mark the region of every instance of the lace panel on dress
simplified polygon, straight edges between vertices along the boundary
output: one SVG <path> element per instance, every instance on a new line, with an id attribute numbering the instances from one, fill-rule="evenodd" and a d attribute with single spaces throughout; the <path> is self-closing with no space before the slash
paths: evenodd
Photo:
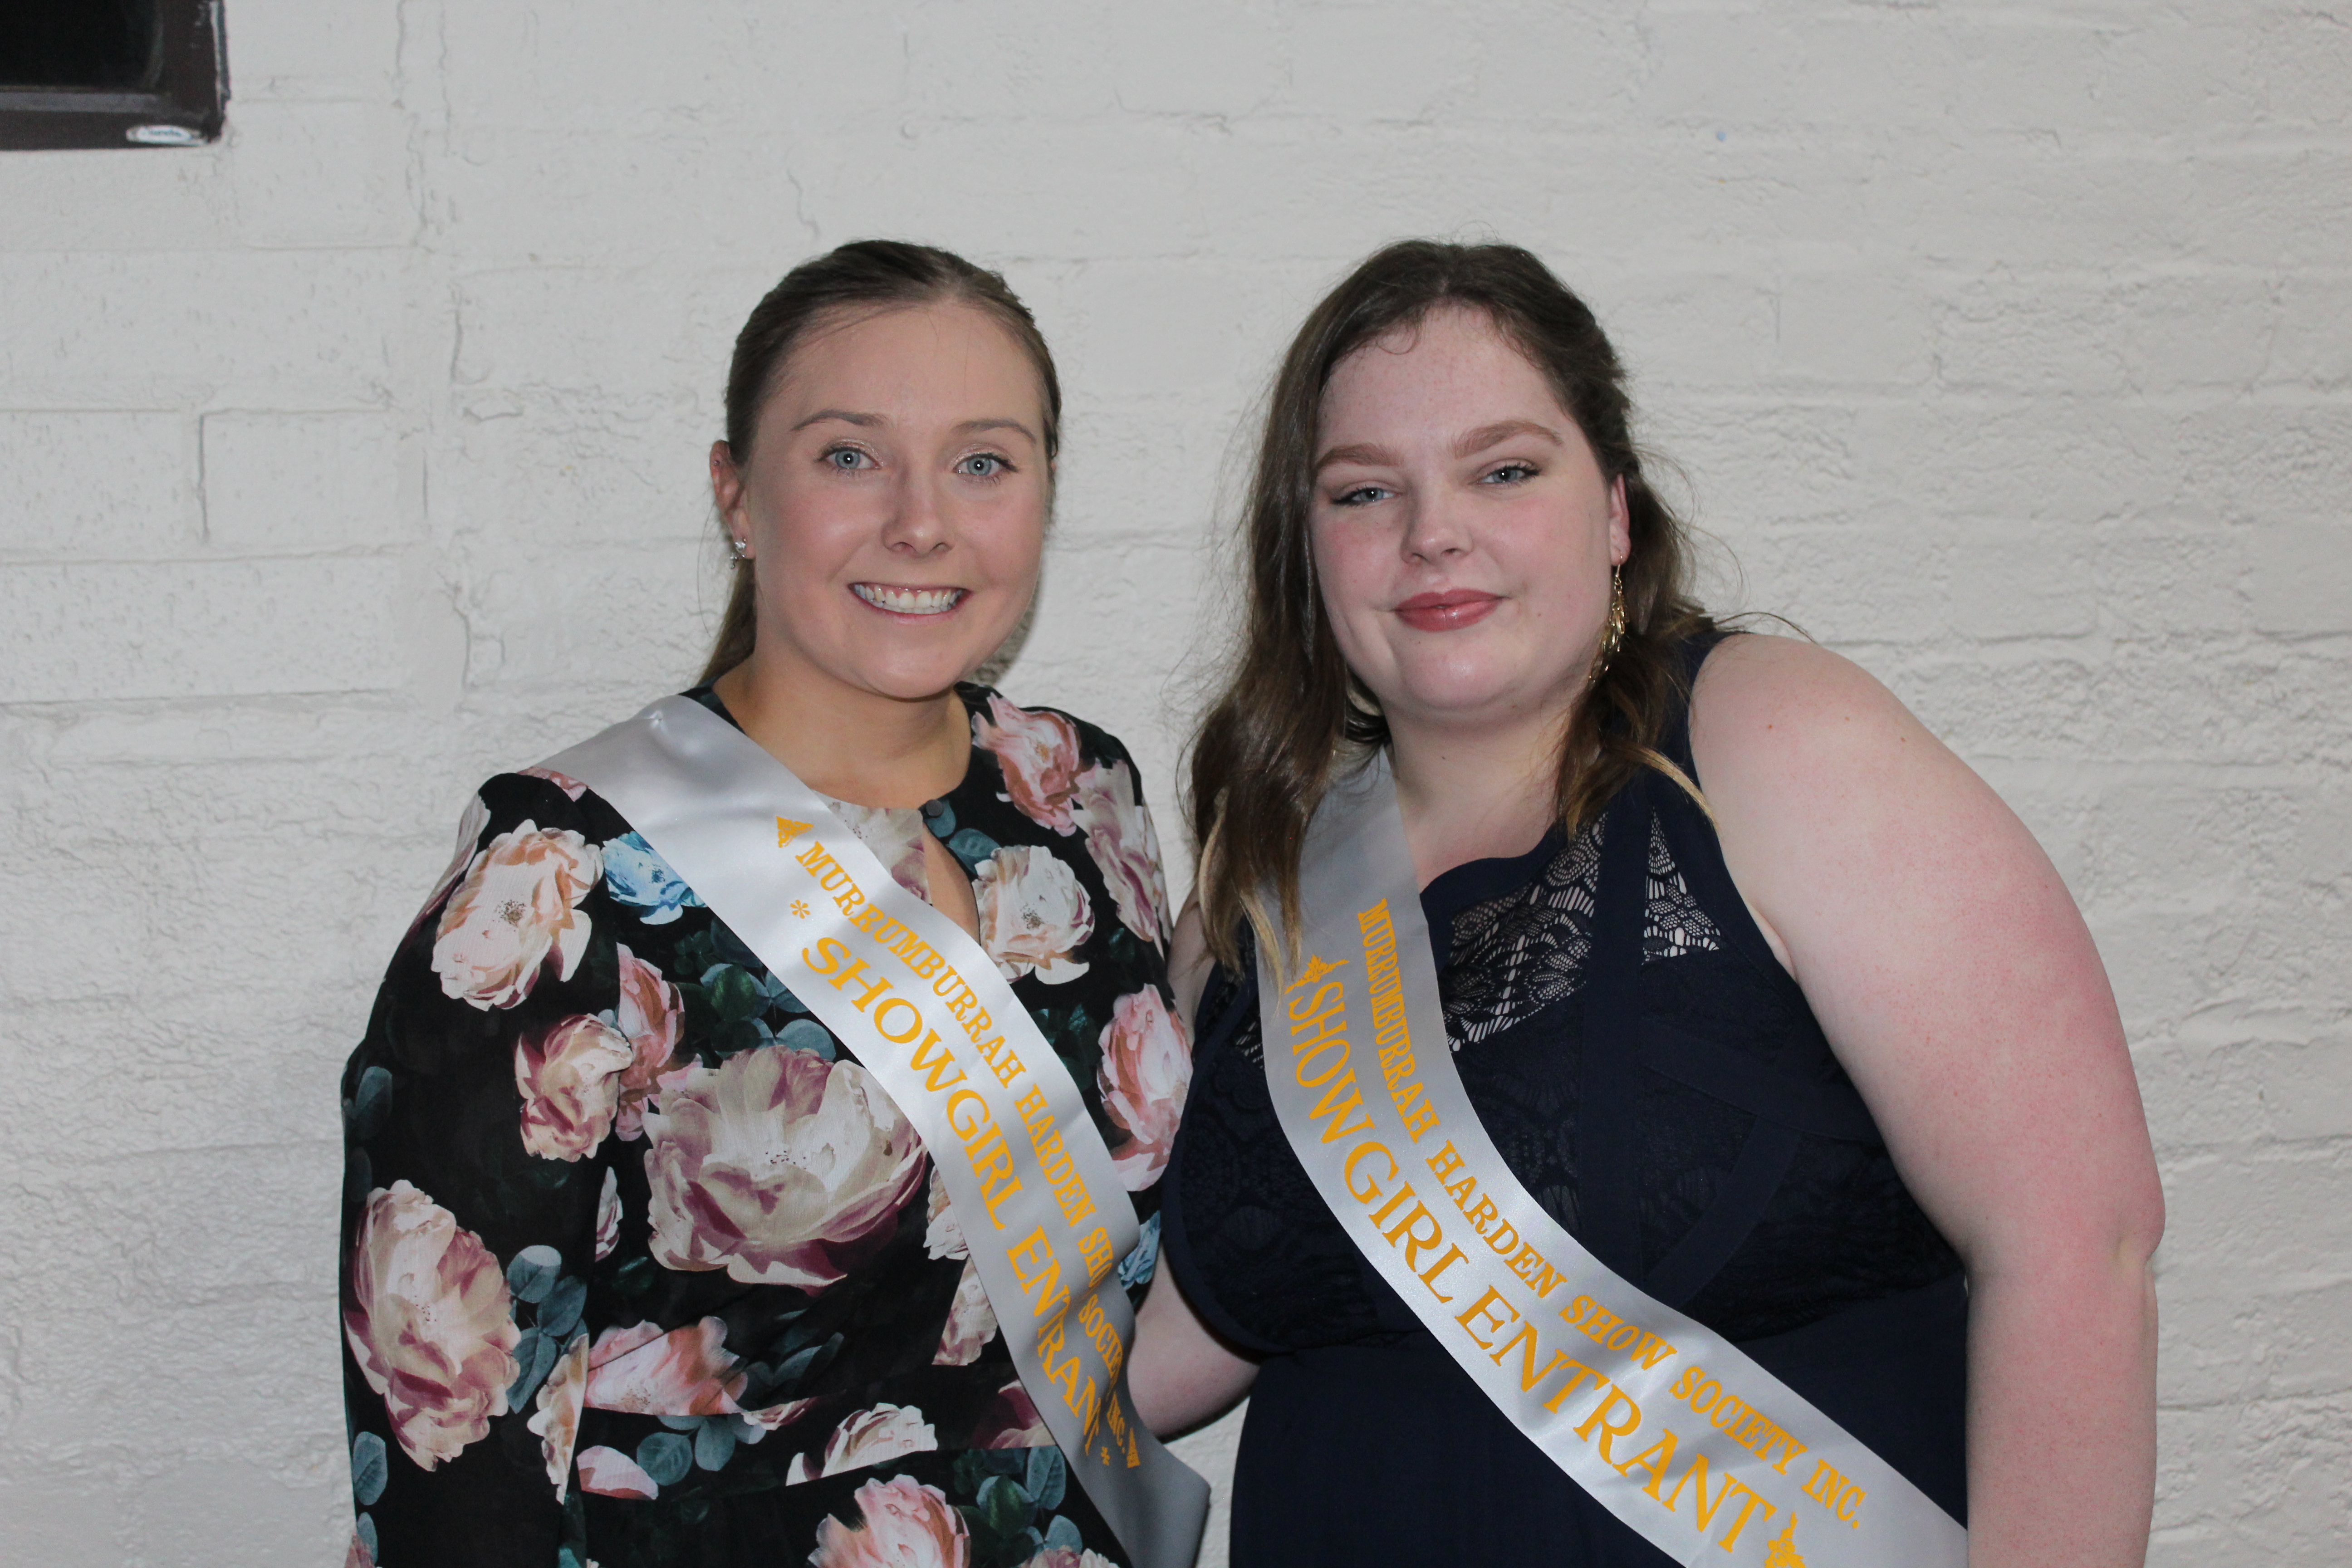
<path id="1" fill-rule="evenodd" d="M 1469 907 L 1455 918 L 1445 1015 L 1453 1050 L 1489 1039 L 1580 990 L 1591 944 L 1604 820 L 1596 820 L 1556 856 L 1532 882 L 1507 895 Z M 1646 906 L 1643 937 L 1644 963 L 1720 948 L 1720 931 L 1696 901 L 1675 860 L 1663 825 L 1654 814 L 1650 822 Z"/>

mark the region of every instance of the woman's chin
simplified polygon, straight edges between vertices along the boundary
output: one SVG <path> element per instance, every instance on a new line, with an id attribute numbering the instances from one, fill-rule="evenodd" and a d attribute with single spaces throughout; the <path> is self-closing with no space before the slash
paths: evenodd
<path id="1" fill-rule="evenodd" d="M 918 657 L 851 659 L 840 672 L 849 684 L 897 701 L 919 701 L 939 697 L 954 687 L 984 661 L 988 651 L 931 649 Z"/>
<path id="2" fill-rule="evenodd" d="M 1491 671 L 1423 672 L 1422 679 L 1403 682 L 1392 695 L 1383 696 L 1382 706 L 1394 721 L 1436 729 L 1492 727 L 1523 721 L 1531 713 L 1548 710 L 1563 711 L 1582 686 L 1580 680 L 1554 681 L 1532 680 L 1517 670 L 1504 676 Z"/>

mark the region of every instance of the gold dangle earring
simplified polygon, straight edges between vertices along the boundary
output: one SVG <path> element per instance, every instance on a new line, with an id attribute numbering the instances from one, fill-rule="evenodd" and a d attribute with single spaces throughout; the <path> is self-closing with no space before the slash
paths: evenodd
<path id="1" fill-rule="evenodd" d="M 1587 686 L 1598 683 L 1622 645 L 1626 626 L 1626 617 L 1622 578 L 1622 565 L 1612 564 L 1610 612 L 1604 634 Z"/>

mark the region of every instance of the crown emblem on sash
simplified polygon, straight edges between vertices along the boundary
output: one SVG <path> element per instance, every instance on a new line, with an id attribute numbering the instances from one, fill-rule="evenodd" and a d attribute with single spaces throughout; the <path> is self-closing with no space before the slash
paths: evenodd
<path id="1" fill-rule="evenodd" d="M 1764 1568 L 1805 1568 L 1805 1561 L 1797 1551 L 1793 1538 L 1797 1517 L 1792 1512 L 1783 1531 L 1768 1542 L 1768 1554 Z"/>
<path id="2" fill-rule="evenodd" d="M 778 816 L 776 819 L 777 828 L 777 843 L 779 847 L 785 847 L 800 834 L 808 830 L 811 825 Z"/>
<path id="3" fill-rule="evenodd" d="M 1318 983 L 1326 975 L 1343 966 L 1349 960 L 1328 961 L 1317 955 L 1309 954 L 1307 962 L 1298 977 L 1288 989 L 1294 991 Z"/>

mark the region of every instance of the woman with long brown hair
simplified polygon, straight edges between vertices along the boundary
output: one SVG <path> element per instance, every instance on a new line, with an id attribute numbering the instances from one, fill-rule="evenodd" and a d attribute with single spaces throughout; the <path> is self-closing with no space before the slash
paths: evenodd
<path id="1" fill-rule="evenodd" d="M 2050 862 L 1994 794 L 1862 669 L 1802 639 L 1727 633 L 1694 599 L 1684 528 L 1646 482 L 1618 360 L 1590 310 L 1523 249 L 1409 242 L 1375 254 L 1310 313 L 1277 374 L 1247 510 L 1245 616 L 1227 683 L 1195 738 L 1190 803 L 1202 868 L 1173 962 L 1197 1025 L 1193 1088 L 1165 1188 L 1166 1270 L 1147 1304 L 1133 1377 L 1145 1417 L 1173 1431 L 1251 1395 L 1233 1505 L 1235 1568 L 1372 1563 L 1647 1564 L 1737 1552 L 1737 1562 L 2116 1565 L 2141 1561 L 2152 1491 L 2154 1318 L 2147 1265 L 2162 1220 L 2149 1143 L 2115 1004 L 2087 931 Z"/>
<path id="2" fill-rule="evenodd" d="M 701 682 L 541 764 L 490 779 L 467 808 L 455 856 L 397 952 L 347 1074 L 341 1325 L 356 1520 L 352 1562 L 400 1567 L 991 1568 L 1190 1564 L 1206 1492 L 1135 1421 L 1118 1373 L 1155 1249 L 1157 1194 L 1186 1083 L 1187 1051 L 1166 990 L 1168 918 L 1152 830 L 1129 754 L 1101 729 L 971 683 L 1032 603 L 1050 512 L 1062 401 L 1052 359 L 1029 313 L 1000 278 L 941 249 L 869 240 L 796 267 L 754 309 L 738 338 L 709 471 L 735 584 Z"/>

